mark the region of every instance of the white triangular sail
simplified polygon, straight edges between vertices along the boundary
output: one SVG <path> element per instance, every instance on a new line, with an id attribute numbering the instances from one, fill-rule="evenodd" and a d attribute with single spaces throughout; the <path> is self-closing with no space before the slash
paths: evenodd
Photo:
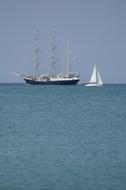
<path id="1" fill-rule="evenodd" d="M 100 75 L 97 67 L 96 66 L 95 64 L 94 67 L 92 75 L 90 80 L 88 84 L 85 85 L 88 86 L 102 86 L 103 84 L 103 82 Z"/>
<path id="2" fill-rule="evenodd" d="M 96 83 L 97 81 L 97 72 L 96 65 L 94 65 L 94 67 L 92 75 L 90 80 L 89 83 Z"/>
<path id="3" fill-rule="evenodd" d="M 103 85 L 103 82 L 101 78 L 100 74 L 98 70 L 98 67 L 97 69 L 97 75 L 98 83 L 99 85 Z"/>

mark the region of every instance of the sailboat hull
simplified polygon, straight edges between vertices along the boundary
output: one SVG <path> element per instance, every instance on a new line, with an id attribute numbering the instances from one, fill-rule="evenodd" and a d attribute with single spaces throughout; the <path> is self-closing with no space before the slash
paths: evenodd
<path id="1" fill-rule="evenodd" d="M 86 84 L 85 86 L 90 87 L 99 87 L 104 85 L 102 84 L 92 84 L 94 83 L 90 84 L 92 83 L 88 84 L 90 83 Z"/>

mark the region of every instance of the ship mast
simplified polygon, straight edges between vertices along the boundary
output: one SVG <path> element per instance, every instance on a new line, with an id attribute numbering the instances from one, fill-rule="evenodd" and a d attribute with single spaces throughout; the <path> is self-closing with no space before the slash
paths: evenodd
<path id="1" fill-rule="evenodd" d="M 50 65 L 52 68 L 54 72 L 55 74 L 56 72 L 56 67 L 57 59 L 56 48 L 57 50 L 56 41 L 56 31 L 54 31 L 52 37 L 52 42 L 51 55 L 51 61 Z"/>
<path id="2" fill-rule="evenodd" d="M 65 58 L 66 62 L 65 60 L 65 70 L 66 74 L 69 74 L 69 65 L 73 62 L 72 57 L 71 58 L 72 53 L 70 49 L 70 43 L 68 39 L 67 41 L 67 45 L 65 53 L 66 60 Z"/>
<path id="3" fill-rule="evenodd" d="M 40 55 L 39 40 L 39 35 L 38 31 L 36 31 L 34 41 L 34 50 L 35 48 L 34 55 L 34 63 L 35 61 L 34 68 L 34 77 L 36 77 L 40 75 L 39 67 L 40 65 Z"/>

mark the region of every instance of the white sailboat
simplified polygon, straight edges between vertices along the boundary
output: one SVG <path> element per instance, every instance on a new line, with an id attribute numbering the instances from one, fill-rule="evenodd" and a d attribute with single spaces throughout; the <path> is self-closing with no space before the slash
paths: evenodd
<path id="1" fill-rule="evenodd" d="M 94 67 L 92 75 L 90 80 L 89 83 L 88 83 L 84 86 L 91 86 L 89 87 L 93 86 L 91 87 L 95 86 L 93 87 L 97 86 L 95 87 L 99 86 L 102 86 L 103 85 L 103 81 L 102 80 L 99 72 L 97 67 L 96 66 L 95 64 Z"/>

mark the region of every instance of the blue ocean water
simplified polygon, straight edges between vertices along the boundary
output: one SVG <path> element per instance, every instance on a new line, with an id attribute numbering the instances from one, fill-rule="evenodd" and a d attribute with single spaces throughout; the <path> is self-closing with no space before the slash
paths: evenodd
<path id="1" fill-rule="evenodd" d="M 105 85 L 100 88 L 95 88 L 85 87 L 84 85 L 68 86 L 33 86 L 22 84 L 0 84 L 0 190 L 126 190 L 126 85 Z"/>

